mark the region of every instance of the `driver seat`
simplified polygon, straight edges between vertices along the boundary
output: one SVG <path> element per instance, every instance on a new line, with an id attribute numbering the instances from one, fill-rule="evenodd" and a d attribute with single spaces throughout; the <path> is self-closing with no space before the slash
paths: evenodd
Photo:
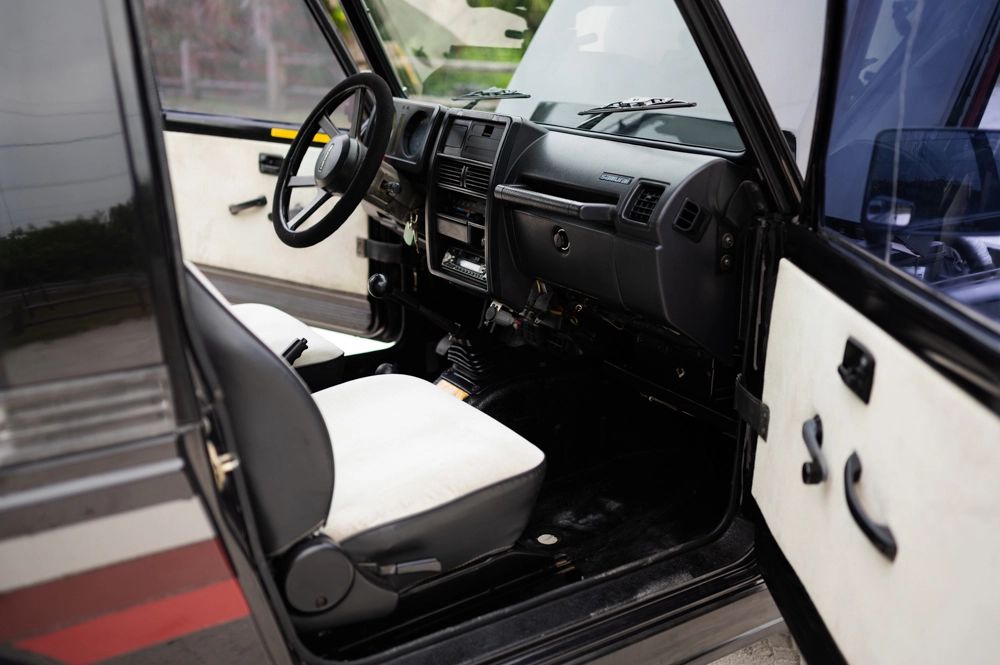
<path id="1" fill-rule="evenodd" d="M 186 264 L 185 279 L 193 321 L 203 341 L 228 414 L 230 447 L 236 451 L 249 490 L 255 526 L 292 620 L 300 629 L 315 630 L 386 616 L 394 610 L 400 593 L 418 582 L 511 547 L 524 530 L 544 476 L 545 456 L 538 448 L 497 421 L 418 377 L 390 374 L 360 378 L 311 394 L 295 370 L 243 324 L 230 305 L 193 265 Z"/>

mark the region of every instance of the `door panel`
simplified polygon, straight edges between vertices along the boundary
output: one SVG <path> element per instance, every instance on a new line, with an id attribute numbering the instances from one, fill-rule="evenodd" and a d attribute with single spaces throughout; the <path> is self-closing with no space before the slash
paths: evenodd
<path id="1" fill-rule="evenodd" d="M 355 331 L 365 331 L 370 319 L 370 308 L 366 296 L 368 261 L 355 255 L 356 237 L 367 237 L 367 219 L 359 207 L 344 226 L 326 241 L 310 248 L 289 248 L 279 241 L 267 216 L 271 212 L 276 176 L 261 173 L 258 164 L 260 153 L 285 157 L 286 144 L 179 132 L 164 133 L 182 247 L 185 258 L 203 266 L 222 291 L 235 302 L 251 300 L 273 305 L 318 324 Z M 260 197 L 265 196 L 268 204 L 231 214 L 228 206 Z M 320 150 L 312 149 L 303 166 L 310 168 Z M 294 194 L 307 200 L 313 191 L 307 189 Z"/>
<path id="2" fill-rule="evenodd" d="M 1000 418 L 789 261 L 782 259 L 777 276 L 762 397 L 772 410 L 767 440 L 758 439 L 752 493 L 779 547 L 793 568 L 847 660 L 854 663 L 947 662 L 988 662 L 994 659 L 990 631 L 1000 623 L 1000 604 L 993 581 L 1000 557 L 1000 485 L 995 478 L 1000 467 Z M 845 467 L 855 453 L 863 471 L 854 487 L 860 507 L 875 523 L 888 526 L 899 549 L 892 561 L 869 541 L 850 512 L 845 492 Z M 867 405 L 845 383 L 838 372 L 848 339 L 856 340 L 875 358 L 874 380 Z M 803 464 L 811 459 L 803 438 L 803 424 L 819 415 L 822 423 L 821 452 L 827 466 L 827 479 L 814 485 L 803 483 Z"/>

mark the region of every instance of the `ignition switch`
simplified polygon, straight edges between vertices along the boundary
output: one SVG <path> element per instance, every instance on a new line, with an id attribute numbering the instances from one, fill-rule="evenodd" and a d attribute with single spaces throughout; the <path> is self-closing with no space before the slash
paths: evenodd
<path id="1" fill-rule="evenodd" d="M 396 197 L 402 192 L 402 186 L 400 182 L 392 180 L 382 180 L 380 187 L 381 191 L 391 197 Z"/>

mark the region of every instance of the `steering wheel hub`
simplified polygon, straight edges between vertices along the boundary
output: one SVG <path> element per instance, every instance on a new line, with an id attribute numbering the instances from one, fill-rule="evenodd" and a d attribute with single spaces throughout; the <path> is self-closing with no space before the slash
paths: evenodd
<path id="1" fill-rule="evenodd" d="M 323 149 L 317 159 L 314 172 L 316 185 L 322 189 L 332 193 L 342 193 L 349 186 L 366 154 L 366 148 L 360 141 L 343 134 L 332 137 Z"/>

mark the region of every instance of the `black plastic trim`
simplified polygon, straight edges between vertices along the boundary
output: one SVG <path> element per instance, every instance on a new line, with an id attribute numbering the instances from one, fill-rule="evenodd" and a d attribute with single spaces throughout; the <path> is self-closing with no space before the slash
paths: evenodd
<path id="1" fill-rule="evenodd" d="M 346 77 L 358 72 L 357 67 L 346 46 L 343 42 L 324 5 L 318 0 L 305 0 L 306 5 L 331 48 Z"/>
<path id="2" fill-rule="evenodd" d="M 841 62 L 841 51 L 845 33 L 846 13 L 846 0 L 829 0 L 826 13 L 822 62 L 819 80 L 813 134 L 810 149 L 799 222 L 817 230 L 824 213 L 823 192 L 825 183 L 827 151 L 832 129 L 837 87 Z"/>
<path id="3" fill-rule="evenodd" d="M 582 220 L 590 221 L 613 222 L 616 215 L 616 206 L 607 204 L 581 202 L 534 191 L 522 186 L 497 184 L 494 189 L 494 195 L 496 199 L 510 204 L 521 205 L 531 208 L 564 215 Z"/>
<path id="4" fill-rule="evenodd" d="M 271 130 L 275 128 L 298 131 L 300 126 L 294 123 L 244 118 L 236 116 L 229 116 L 167 109 L 163 111 L 164 130 L 171 131 L 279 143 L 289 145 L 293 139 L 273 136 Z"/>
<path id="5" fill-rule="evenodd" d="M 373 23 L 369 17 L 370 12 L 362 0 L 343 0 L 341 4 L 361 47 L 367 58 L 374 72 L 380 76 L 386 81 L 395 97 L 405 98 L 406 96 L 401 84 L 386 54 Z"/>

